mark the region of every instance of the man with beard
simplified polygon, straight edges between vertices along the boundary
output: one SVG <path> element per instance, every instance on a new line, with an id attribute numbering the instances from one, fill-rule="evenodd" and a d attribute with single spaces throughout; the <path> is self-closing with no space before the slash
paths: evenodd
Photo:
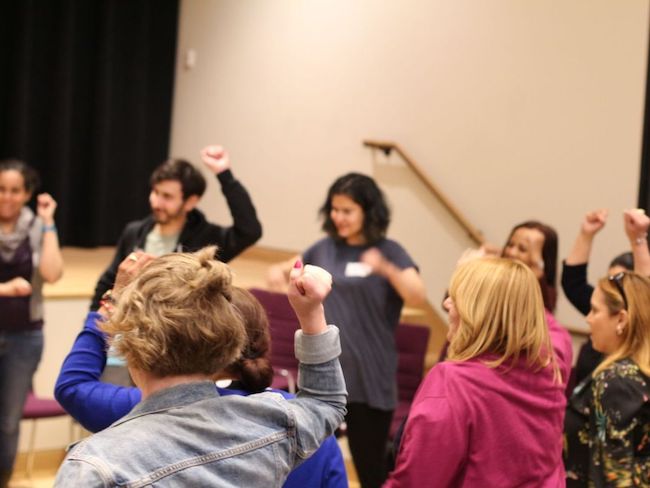
<path id="1" fill-rule="evenodd" d="M 91 310 L 97 310 L 103 295 L 113 287 L 118 266 L 131 252 L 139 250 L 158 256 L 172 252 L 193 252 L 209 245 L 218 245 L 217 258 L 224 262 L 228 262 L 261 237 L 262 229 L 252 202 L 245 188 L 233 177 L 227 152 L 220 146 L 211 145 L 204 148 L 200 153 L 204 164 L 219 180 L 233 219 L 233 226 L 225 227 L 208 222 L 202 212 L 196 208 L 206 188 L 206 182 L 200 171 L 187 161 L 179 159 L 170 159 L 155 169 L 150 178 L 151 190 L 149 197 L 152 214 L 144 219 L 130 222 L 121 234 L 113 261 L 99 279 L 91 305 Z"/>

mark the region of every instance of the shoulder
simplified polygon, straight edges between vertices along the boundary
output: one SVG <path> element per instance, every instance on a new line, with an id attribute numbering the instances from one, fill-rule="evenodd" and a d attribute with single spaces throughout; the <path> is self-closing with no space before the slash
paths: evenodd
<path id="1" fill-rule="evenodd" d="M 208 225 L 214 226 L 215 224 L 210 223 L 206 218 L 202 211 L 194 207 L 187 215 L 186 228 L 199 228 L 203 226 Z"/>
<path id="2" fill-rule="evenodd" d="M 64 487 L 71 486 L 98 487 L 111 486 L 115 482 L 110 475 L 111 471 L 109 467 L 104 464 L 99 457 L 76 457 L 73 450 L 61 465 L 56 477 L 55 486 L 59 486 Z"/>
<path id="3" fill-rule="evenodd" d="M 329 236 L 320 239 L 310 246 L 303 254 L 303 259 L 306 260 L 309 258 L 314 258 L 317 253 L 323 252 L 329 249 L 333 249 L 336 245 L 335 241 Z"/>
<path id="4" fill-rule="evenodd" d="M 638 366 L 632 361 L 628 359 L 615 362 L 596 376 L 593 381 L 592 389 L 597 409 L 614 414 L 609 416 L 611 421 L 625 425 L 633 418 L 640 409 L 650 404 L 650 388 L 648 384 L 648 378 L 643 375 Z"/>
<path id="5" fill-rule="evenodd" d="M 386 258 L 403 268 L 413 267 L 417 268 L 417 266 L 411 257 L 401 244 L 391 239 L 385 238 L 376 243 L 375 245 L 382 253 Z"/>
<path id="6" fill-rule="evenodd" d="M 464 396 L 465 393 L 473 378 L 482 378 L 490 369 L 478 361 L 471 360 L 462 362 L 444 361 L 435 365 L 427 375 L 423 381 L 418 394 L 418 399 L 437 398 L 446 398 L 455 400 Z"/>

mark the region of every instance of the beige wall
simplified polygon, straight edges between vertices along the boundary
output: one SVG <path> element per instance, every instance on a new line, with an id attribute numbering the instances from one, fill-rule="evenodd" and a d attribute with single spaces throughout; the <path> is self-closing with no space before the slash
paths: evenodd
<path id="1" fill-rule="evenodd" d="M 285 0 L 184 0 L 181 11 L 171 153 L 198 161 L 197 150 L 206 143 L 222 142 L 231 153 L 235 171 L 254 197 L 264 228 L 263 245 L 300 251 L 320 236 L 316 212 L 332 179 L 352 169 L 375 175 L 388 194 L 395 214 L 390 234 L 406 246 L 420 264 L 433 302 L 438 303 L 457 257 L 470 241 L 396 158 L 376 158 L 360 144 L 363 138 L 389 139 L 401 144 L 491 241 L 501 244 L 512 224 L 528 218 L 539 218 L 558 228 L 562 256 L 567 253 L 583 213 L 595 207 L 608 207 L 614 215 L 595 246 L 592 279 L 605 270 L 607 259 L 626 248 L 619 215 L 623 208 L 635 205 L 639 172 L 648 26 L 648 0 L 573 0 L 569 1 L 473 0 L 416 1 L 370 0 L 293 1 Z M 202 206 L 213 220 L 228 222 L 226 209 L 214 183 Z M 560 304 L 559 316 L 567 323 L 583 323 L 565 302 Z M 197 62 L 192 70 L 183 66 L 188 49 L 196 50 Z"/>

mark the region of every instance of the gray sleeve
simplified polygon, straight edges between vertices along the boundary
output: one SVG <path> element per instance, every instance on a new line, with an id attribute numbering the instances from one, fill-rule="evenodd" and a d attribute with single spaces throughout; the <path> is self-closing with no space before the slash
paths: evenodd
<path id="1" fill-rule="evenodd" d="M 316 451 L 321 443 L 336 430 L 343 420 L 346 412 L 347 393 L 344 378 L 338 358 L 341 349 L 338 328 L 330 325 L 327 331 L 318 335 L 305 335 L 297 330 L 295 344 L 296 356 L 300 361 L 298 383 L 299 391 L 297 399 L 289 401 L 295 422 L 296 442 L 296 456 L 293 464 L 298 464 Z"/>
<path id="2" fill-rule="evenodd" d="M 419 271 L 419 268 L 404 248 L 395 241 L 387 240 L 386 243 L 385 248 L 381 249 L 386 258 L 399 268 L 403 270 L 412 267 Z"/>

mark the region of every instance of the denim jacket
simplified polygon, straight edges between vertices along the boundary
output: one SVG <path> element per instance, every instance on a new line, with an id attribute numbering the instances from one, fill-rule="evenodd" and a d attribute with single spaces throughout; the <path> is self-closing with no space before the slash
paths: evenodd
<path id="1" fill-rule="evenodd" d="M 340 353 L 338 329 L 331 325 L 325 333 L 313 337 L 296 332 L 296 357 L 301 361 L 299 376 L 300 393 L 296 399 L 286 400 L 280 394 L 269 392 L 244 397 L 219 395 L 212 382 L 188 383 L 159 391 L 138 404 L 130 413 L 107 429 L 77 444 L 69 453 L 57 474 L 55 487 L 151 487 L 155 486 L 184 487 L 280 487 L 290 471 L 313 453 L 327 436 L 331 435 L 343 419 L 346 399 L 345 384 L 337 357 Z"/>

